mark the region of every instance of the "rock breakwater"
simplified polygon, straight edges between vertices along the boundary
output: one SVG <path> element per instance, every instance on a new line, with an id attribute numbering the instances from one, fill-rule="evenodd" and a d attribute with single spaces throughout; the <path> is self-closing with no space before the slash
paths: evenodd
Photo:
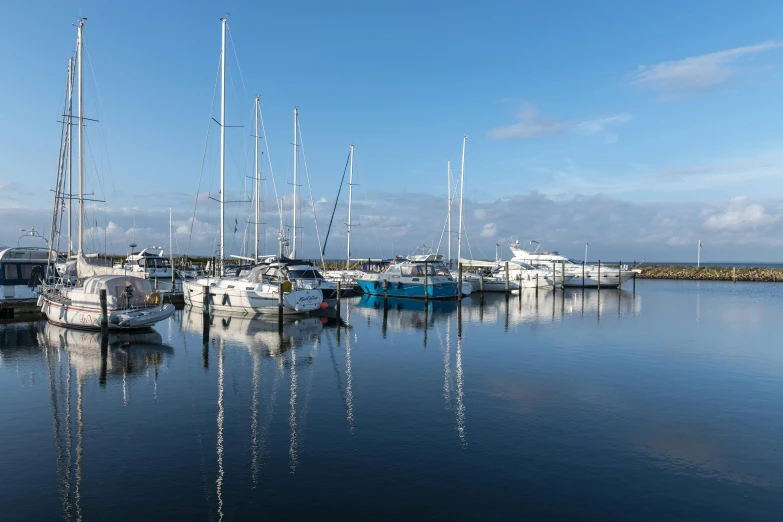
<path id="1" fill-rule="evenodd" d="M 699 267 L 689 266 L 643 265 L 638 268 L 642 271 L 637 277 L 641 279 L 661 279 L 694 280 L 733 281 L 756 282 L 783 282 L 783 269 L 777 268 L 747 267 L 737 268 L 729 266 L 713 266 Z"/>

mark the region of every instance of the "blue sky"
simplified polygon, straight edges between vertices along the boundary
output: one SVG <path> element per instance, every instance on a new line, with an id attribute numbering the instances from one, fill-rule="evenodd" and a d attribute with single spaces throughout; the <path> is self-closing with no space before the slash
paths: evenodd
<path id="1" fill-rule="evenodd" d="M 291 168 L 292 108 L 298 106 L 321 235 L 326 229 L 350 142 L 356 144 L 354 255 L 386 255 L 439 241 L 445 216 L 446 159 L 458 173 L 462 134 L 469 134 L 466 165 L 466 223 L 473 256 L 491 255 L 506 238 L 534 240 L 580 258 L 587 239 L 596 257 L 691 261 L 698 238 L 705 244 L 702 259 L 780 261 L 783 252 L 782 129 L 783 55 L 782 5 L 776 2 L 602 3 L 560 2 L 409 2 L 302 2 L 284 5 L 251 2 L 199 3 L 4 2 L 1 7 L 9 43 L 0 50 L 6 73 L 0 92 L 5 101 L 0 132 L 0 243 L 14 243 L 18 228 L 46 228 L 55 169 L 66 60 L 75 47 L 75 19 L 85 15 L 85 42 L 91 68 L 85 91 L 86 115 L 102 121 L 87 128 L 93 155 L 88 161 L 88 181 L 108 202 L 87 218 L 115 252 L 123 251 L 135 222 L 137 243 L 156 244 L 168 241 L 168 207 L 174 207 L 178 252 L 207 253 L 214 243 L 217 211 L 208 201 L 199 202 L 192 238 L 190 231 L 220 48 L 220 15 L 230 13 L 228 123 L 247 127 L 229 130 L 228 195 L 241 200 L 241 185 L 252 170 L 248 134 L 254 94 L 260 95 L 278 188 L 288 193 Z M 202 188 L 217 193 L 217 126 L 212 125 Z M 340 204 L 326 257 L 343 256 L 345 208 Z M 306 255 L 317 253 L 311 212 L 303 210 Z M 248 209 L 234 204 L 226 213 L 242 226 Z M 268 199 L 269 245 L 274 233 L 273 200 Z M 231 227 L 229 244 L 235 254 L 241 239 Z"/>

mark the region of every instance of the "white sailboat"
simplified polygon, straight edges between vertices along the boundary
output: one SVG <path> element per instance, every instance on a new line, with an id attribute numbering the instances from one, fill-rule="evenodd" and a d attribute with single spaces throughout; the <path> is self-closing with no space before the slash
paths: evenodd
<path id="1" fill-rule="evenodd" d="M 213 311 L 246 314 L 278 313 L 281 293 L 284 314 L 303 314 L 319 309 L 323 302 L 323 294 L 319 289 L 303 287 L 277 273 L 273 275 L 268 273 L 263 266 L 257 266 L 234 277 L 206 277 L 191 281 L 183 281 L 183 292 L 186 305 L 195 308 L 203 308 L 206 298 Z M 222 29 L 221 70 L 221 96 L 220 197 L 220 256 L 218 273 L 222 274 L 225 257 L 224 221 L 225 187 L 225 120 L 226 40 L 227 18 L 221 18 Z M 258 96 L 255 102 L 256 131 L 255 136 L 256 155 L 255 172 L 256 194 L 258 198 L 259 192 L 258 185 L 260 181 L 258 165 L 258 121 L 260 110 Z M 256 239 L 259 234 L 259 223 L 258 208 L 256 205 Z M 258 260 L 258 240 L 255 241 L 255 259 Z M 296 239 L 296 222 L 294 228 L 294 246 Z M 296 179 L 293 187 L 296 192 Z"/>
<path id="2" fill-rule="evenodd" d="M 82 36 L 84 19 L 80 19 L 77 28 L 78 102 L 78 131 L 79 143 L 78 166 L 78 246 L 76 263 L 77 285 L 44 283 L 38 303 L 49 322 L 60 326 L 89 329 L 99 329 L 101 315 L 100 292 L 106 290 L 109 330 L 122 330 L 148 327 L 171 316 L 175 310 L 173 304 L 162 304 L 160 294 L 153 291 L 148 281 L 120 270 L 90 265 L 84 255 L 83 244 L 84 221 L 83 128 L 83 101 Z M 57 235 L 57 215 L 62 194 L 56 191 L 52 232 L 52 239 Z M 62 186 L 62 168 L 58 172 L 57 190 Z M 49 246 L 53 254 L 54 244 L 53 239 Z"/>

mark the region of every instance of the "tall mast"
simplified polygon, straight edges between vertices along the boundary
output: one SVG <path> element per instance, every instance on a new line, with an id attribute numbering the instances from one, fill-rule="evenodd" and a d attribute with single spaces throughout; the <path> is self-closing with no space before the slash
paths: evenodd
<path id="1" fill-rule="evenodd" d="M 351 237 L 351 223 L 352 197 L 353 175 L 354 153 L 354 145 L 350 144 L 350 163 L 349 186 L 348 214 L 347 231 L 347 249 L 346 270 L 350 269 L 351 245 L 350 241 Z"/>
<path id="2" fill-rule="evenodd" d="M 466 145 L 467 135 L 464 135 L 463 142 L 461 166 L 460 185 L 460 198 L 459 221 L 458 225 L 457 258 L 458 256 L 457 262 L 461 263 L 461 239 L 463 228 L 463 204 L 464 182 L 465 151 Z"/>
<path id="3" fill-rule="evenodd" d="M 80 18 L 78 22 L 77 37 L 77 53 L 78 75 L 78 254 L 83 255 L 83 207 L 84 203 L 83 196 L 84 185 L 83 180 L 83 151 L 84 147 L 83 138 L 83 84 L 82 53 L 82 34 L 85 19 Z"/>
<path id="4" fill-rule="evenodd" d="M 172 285 L 172 293 L 175 289 L 175 273 L 173 259 L 173 231 L 172 233 L 173 226 L 173 222 L 172 209 L 170 206 L 170 240 L 169 244 L 170 256 L 171 281 Z"/>
<path id="5" fill-rule="evenodd" d="M 220 270 L 219 275 L 223 276 L 223 268 L 225 256 L 224 228 L 225 214 L 224 210 L 225 196 L 225 92 L 226 54 L 226 35 L 227 17 L 221 17 L 222 27 L 221 66 L 221 105 L 220 128 L 221 134 L 220 157 L 220 257 L 219 264 Z"/>
<path id="6" fill-rule="evenodd" d="M 68 257 L 71 257 L 73 251 L 72 228 L 72 196 L 73 192 L 72 181 L 72 104 L 74 72 L 74 62 L 73 57 L 69 57 L 68 62 L 68 102 L 67 125 L 66 136 L 68 164 L 68 203 L 67 207 L 68 213 Z"/>
<path id="7" fill-rule="evenodd" d="M 258 141 L 259 137 L 258 133 L 259 113 L 259 97 L 256 95 L 255 102 L 255 256 L 254 254 L 255 263 L 258 264 L 259 250 L 259 232 L 260 210 L 260 182 Z"/>
<path id="8" fill-rule="evenodd" d="M 294 150 L 293 167 L 293 247 L 291 251 L 291 257 L 296 259 L 297 235 L 297 204 L 298 192 L 297 187 L 298 183 L 297 160 L 298 155 L 297 144 L 298 111 L 298 109 L 294 107 L 294 139 L 293 146 Z"/>
<path id="9" fill-rule="evenodd" d="M 448 264 L 450 268 L 452 264 L 451 251 L 452 253 L 451 244 L 451 221 L 452 201 L 452 197 L 451 190 L 452 192 L 451 172 L 450 159 L 447 162 L 447 207 L 448 205 L 447 214 L 447 228 L 448 236 L 447 234 L 448 246 Z"/>

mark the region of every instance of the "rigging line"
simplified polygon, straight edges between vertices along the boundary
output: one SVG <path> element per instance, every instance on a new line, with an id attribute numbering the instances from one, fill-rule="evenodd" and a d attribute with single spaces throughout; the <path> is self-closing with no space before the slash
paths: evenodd
<path id="1" fill-rule="evenodd" d="M 220 70 L 220 60 L 218 60 L 218 65 L 213 93 L 210 115 L 208 122 L 204 151 L 202 157 L 200 173 L 197 189 L 197 193 L 195 198 L 193 216 L 191 221 L 190 232 L 188 240 L 188 244 L 186 254 L 190 254 L 190 249 L 194 226 L 196 219 L 196 213 L 204 169 L 205 162 L 207 154 L 209 137 L 212 121 L 212 116 L 214 109 Z"/>
<path id="2" fill-rule="evenodd" d="M 267 156 L 268 164 L 269 162 L 270 173 L 273 185 L 275 196 L 275 202 L 278 210 L 280 221 L 280 230 L 282 233 L 283 227 L 282 202 L 279 198 L 273 169 L 271 161 L 271 155 L 269 151 L 269 145 L 266 136 L 267 136 L 264 125 L 263 112 L 259 101 L 259 112 L 260 120 Z"/>
<path id="3" fill-rule="evenodd" d="M 323 248 L 321 252 L 321 256 L 325 255 L 325 249 L 328 242 L 330 231 L 333 221 L 339 199 L 341 192 L 341 190 L 345 180 L 345 176 L 349 165 L 350 159 L 350 151 L 347 159 L 344 170 L 338 190 L 329 224 L 325 238 Z"/>
<path id="4" fill-rule="evenodd" d="M 458 185 L 455 183 L 452 187 L 448 187 L 453 190 L 452 194 L 449 200 L 450 205 L 449 212 L 454 205 L 454 200 L 456 196 L 457 188 Z M 438 253 L 444 235 L 448 224 L 448 211 L 447 216 L 444 224 L 444 228 L 439 241 L 438 245 L 436 249 L 436 253 Z M 449 231 L 452 233 L 454 231 Z M 464 218 L 463 221 L 464 223 Z"/>
<path id="5" fill-rule="evenodd" d="M 229 39 L 232 47 L 240 76 L 245 95 L 247 95 L 247 91 L 239 62 L 238 57 L 234 43 L 232 33 L 230 27 L 227 22 L 227 27 L 229 35 Z"/>
<path id="6" fill-rule="evenodd" d="M 99 125 L 100 130 L 105 144 L 109 145 L 110 144 L 115 155 L 117 153 L 113 143 L 113 138 L 109 124 L 109 117 L 101 96 L 88 49 L 84 45 L 84 49 L 87 56 L 88 65 L 90 73 L 89 77 L 95 93 L 93 96 L 97 95 L 97 100 L 100 107 L 100 115 L 106 126 L 107 131 L 109 135 L 109 139 L 106 138 L 103 125 Z M 113 169 L 110 158 L 107 153 L 107 161 L 109 164 L 109 169 L 110 179 L 112 186 L 113 195 L 116 199 L 116 187 L 114 183 Z"/>
<path id="7" fill-rule="evenodd" d="M 321 249 L 321 240 L 318 225 L 315 207 L 315 203 L 312 194 L 311 184 L 306 159 L 306 157 L 299 120 L 297 118 L 297 128 L 299 135 L 304 165 L 308 182 L 308 186 L 315 226 L 319 249 L 319 252 Z M 321 254 L 320 259 L 322 264 L 322 268 L 325 272 L 326 270 L 323 254 Z"/>
<path id="8" fill-rule="evenodd" d="M 106 205 L 105 200 L 106 199 L 105 190 L 101 178 L 97 173 L 97 166 L 91 146 L 91 143 L 87 132 L 84 133 L 88 151 L 93 164 L 93 167 L 96 173 L 95 176 L 101 191 L 101 196 L 104 200 L 104 206 Z M 96 207 L 96 202 L 91 202 L 91 208 L 93 215 L 93 221 L 95 224 L 95 228 L 97 228 L 97 218 L 95 213 Z M 99 252 L 99 249 L 95 247 L 95 235 L 94 232 L 91 236 L 95 252 Z M 106 254 L 106 227 L 104 227 L 104 254 Z"/>
<path id="9" fill-rule="evenodd" d="M 51 268 L 51 255 L 53 248 L 56 252 L 59 248 L 58 221 L 59 216 L 61 225 L 62 215 L 61 207 L 63 200 L 61 196 L 65 182 L 64 168 L 66 159 L 67 147 L 67 131 L 70 131 L 70 121 L 63 118 L 61 127 L 60 148 L 58 152 L 58 157 L 53 209 L 51 226 L 50 230 L 49 251 L 49 261 L 47 264 L 47 272 L 45 275 L 47 281 L 50 276 Z M 69 94 L 70 71 L 69 69 L 66 79 L 66 85 L 64 99 L 64 109 L 63 114 L 66 114 L 69 101 Z M 70 200 L 67 208 L 70 213 Z M 57 242 L 57 249 L 55 246 L 55 237 Z"/>

